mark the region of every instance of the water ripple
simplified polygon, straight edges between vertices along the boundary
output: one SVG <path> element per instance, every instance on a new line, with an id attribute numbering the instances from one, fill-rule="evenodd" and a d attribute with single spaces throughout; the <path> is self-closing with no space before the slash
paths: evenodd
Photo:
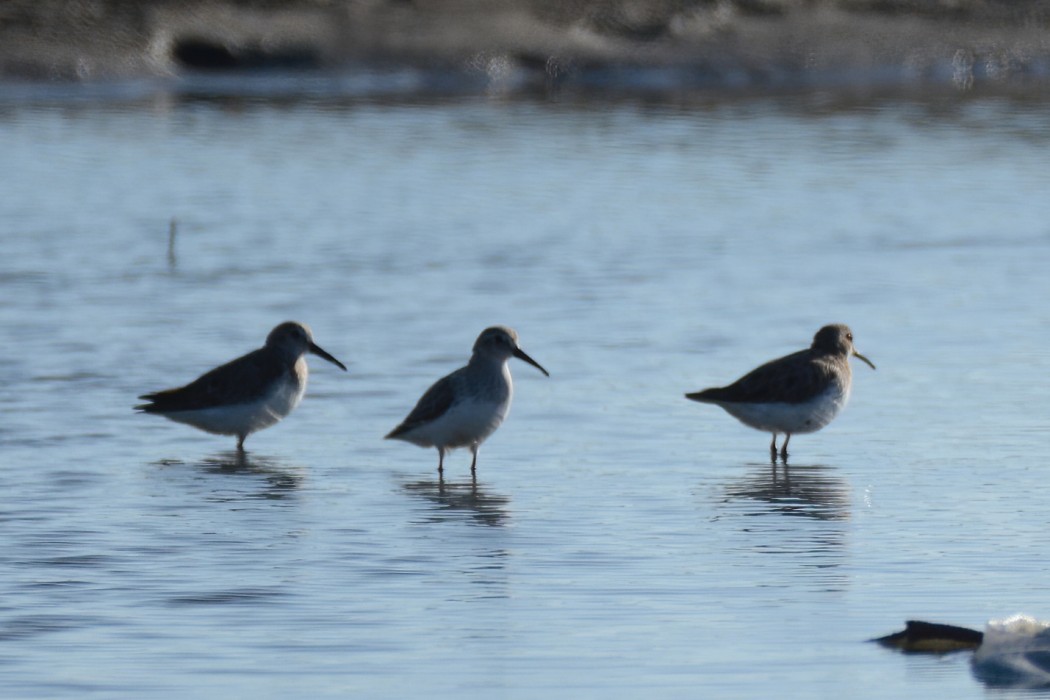
<path id="1" fill-rule="evenodd" d="M 200 593 L 193 593 L 173 596 L 164 601 L 167 605 L 176 607 L 239 604 L 251 604 L 257 602 L 266 602 L 283 598 L 289 595 L 286 591 L 275 589 L 239 588 L 234 589 Z"/>

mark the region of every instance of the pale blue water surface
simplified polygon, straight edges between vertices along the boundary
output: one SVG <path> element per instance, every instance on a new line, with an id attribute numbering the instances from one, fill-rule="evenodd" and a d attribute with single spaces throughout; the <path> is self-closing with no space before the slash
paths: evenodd
<path id="1" fill-rule="evenodd" d="M 25 96 L 1 103 L 0 326 L 5 351 L 0 426 L 0 690 L 4 698 L 105 697 L 907 698 L 1028 696 L 1029 691 L 988 689 L 971 675 L 967 655 L 909 658 L 864 642 L 914 618 L 972 626 L 1019 612 L 1050 618 L 1050 308 L 1050 113 L 1045 102 L 972 97 L 837 103 L 817 95 L 723 100 L 354 99 L 344 96 L 198 98 L 161 91 L 125 97 Z M 284 423 L 248 438 L 248 463 L 237 464 L 233 441 L 132 411 L 137 394 L 177 385 L 260 344 L 272 326 L 289 318 L 310 323 L 318 343 L 351 367 L 346 375 L 314 357 L 307 399 Z M 821 324 L 846 321 L 878 371 L 856 362 L 852 405 L 826 430 L 793 439 L 790 474 L 770 470 L 766 435 L 747 429 L 716 408 L 685 401 L 683 392 L 729 382 L 761 362 L 805 346 Z M 481 448 L 477 486 L 470 486 L 468 452 L 453 453 L 438 485 L 436 452 L 382 439 L 432 381 L 463 363 L 480 329 L 508 323 L 551 378 L 515 361 L 516 401 L 508 422 Z M 174 216 L 178 234 L 169 260 L 168 225 Z"/>

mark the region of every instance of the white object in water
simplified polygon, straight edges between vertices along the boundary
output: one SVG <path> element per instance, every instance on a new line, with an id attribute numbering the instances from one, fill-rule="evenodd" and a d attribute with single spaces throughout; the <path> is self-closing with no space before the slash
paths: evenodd
<path id="1" fill-rule="evenodd" d="M 973 659 L 974 673 L 984 682 L 993 685 L 1028 686 L 1050 686 L 1050 622 L 1040 621 L 1026 615 L 1016 615 L 1004 620 L 994 620 L 987 623 L 982 643 L 975 653 Z"/>

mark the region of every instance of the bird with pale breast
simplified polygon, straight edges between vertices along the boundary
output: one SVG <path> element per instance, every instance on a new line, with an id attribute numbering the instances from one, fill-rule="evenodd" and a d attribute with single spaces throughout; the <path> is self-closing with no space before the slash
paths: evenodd
<path id="1" fill-rule="evenodd" d="M 815 336 L 811 347 L 764 364 L 728 386 L 686 394 L 688 399 L 717 405 L 747 426 L 772 433 L 771 457 L 775 462 L 777 455 L 776 438 L 781 432 L 786 436 L 779 455 L 786 463 L 788 443 L 792 434 L 815 432 L 829 424 L 845 406 L 850 395 L 852 378 L 849 356 L 857 357 L 875 370 L 875 365 L 854 348 L 852 331 L 845 324 L 831 324 L 820 329 Z"/>
<path id="2" fill-rule="evenodd" d="M 519 347 L 517 333 L 504 325 L 486 328 L 476 340 L 471 357 L 467 365 L 440 379 L 427 390 L 407 417 L 385 437 L 409 442 L 422 447 L 436 447 L 439 453 L 438 474 L 443 475 L 443 460 L 447 451 L 459 447 L 469 447 L 472 453 L 471 474 L 475 476 L 478 448 L 503 422 L 509 411 L 513 395 L 513 387 L 508 361 L 513 356 L 532 365 L 549 377 L 549 373 Z"/>
<path id="3" fill-rule="evenodd" d="M 308 369 L 304 356 L 308 352 L 319 356 L 346 371 L 345 365 L 314 343 L 311 331 L 304 323 L 286 322 L 275 327 L 269 334 L 263 347 L 211 370 L 185 386 L 143 395 L 138 397 L 149 402 L 134 407 L 141 412 L 160 415 L 174 421 L 187 424 L 212 434 L 237 435 L 237 451 L 244 452 L 244 440 L 250 434 L 274 425 L 293 411 L 304 395 L 308 377 Z"/>

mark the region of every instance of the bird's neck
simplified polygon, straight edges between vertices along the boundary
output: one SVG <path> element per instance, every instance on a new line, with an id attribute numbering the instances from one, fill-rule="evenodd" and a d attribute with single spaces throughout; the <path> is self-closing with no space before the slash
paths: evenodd
<path id="1" fill-rule="evenodd" d="M 484 355 L 474 354 L 466 367 L 467 373 L 483 378 L 485 382 L 505 383 L 509 388 L 513 384 L 509 368 L 508 358 L 501 358 L 490 355 Z"/>
<path id="2" fill-rule="evenodd" d="M 507 363 L 507 358 L 500 358 L 489 354 L 475 353 L 471 357 L 468 364 L 473 367 L 496 367 L 505 366 Z"/>

